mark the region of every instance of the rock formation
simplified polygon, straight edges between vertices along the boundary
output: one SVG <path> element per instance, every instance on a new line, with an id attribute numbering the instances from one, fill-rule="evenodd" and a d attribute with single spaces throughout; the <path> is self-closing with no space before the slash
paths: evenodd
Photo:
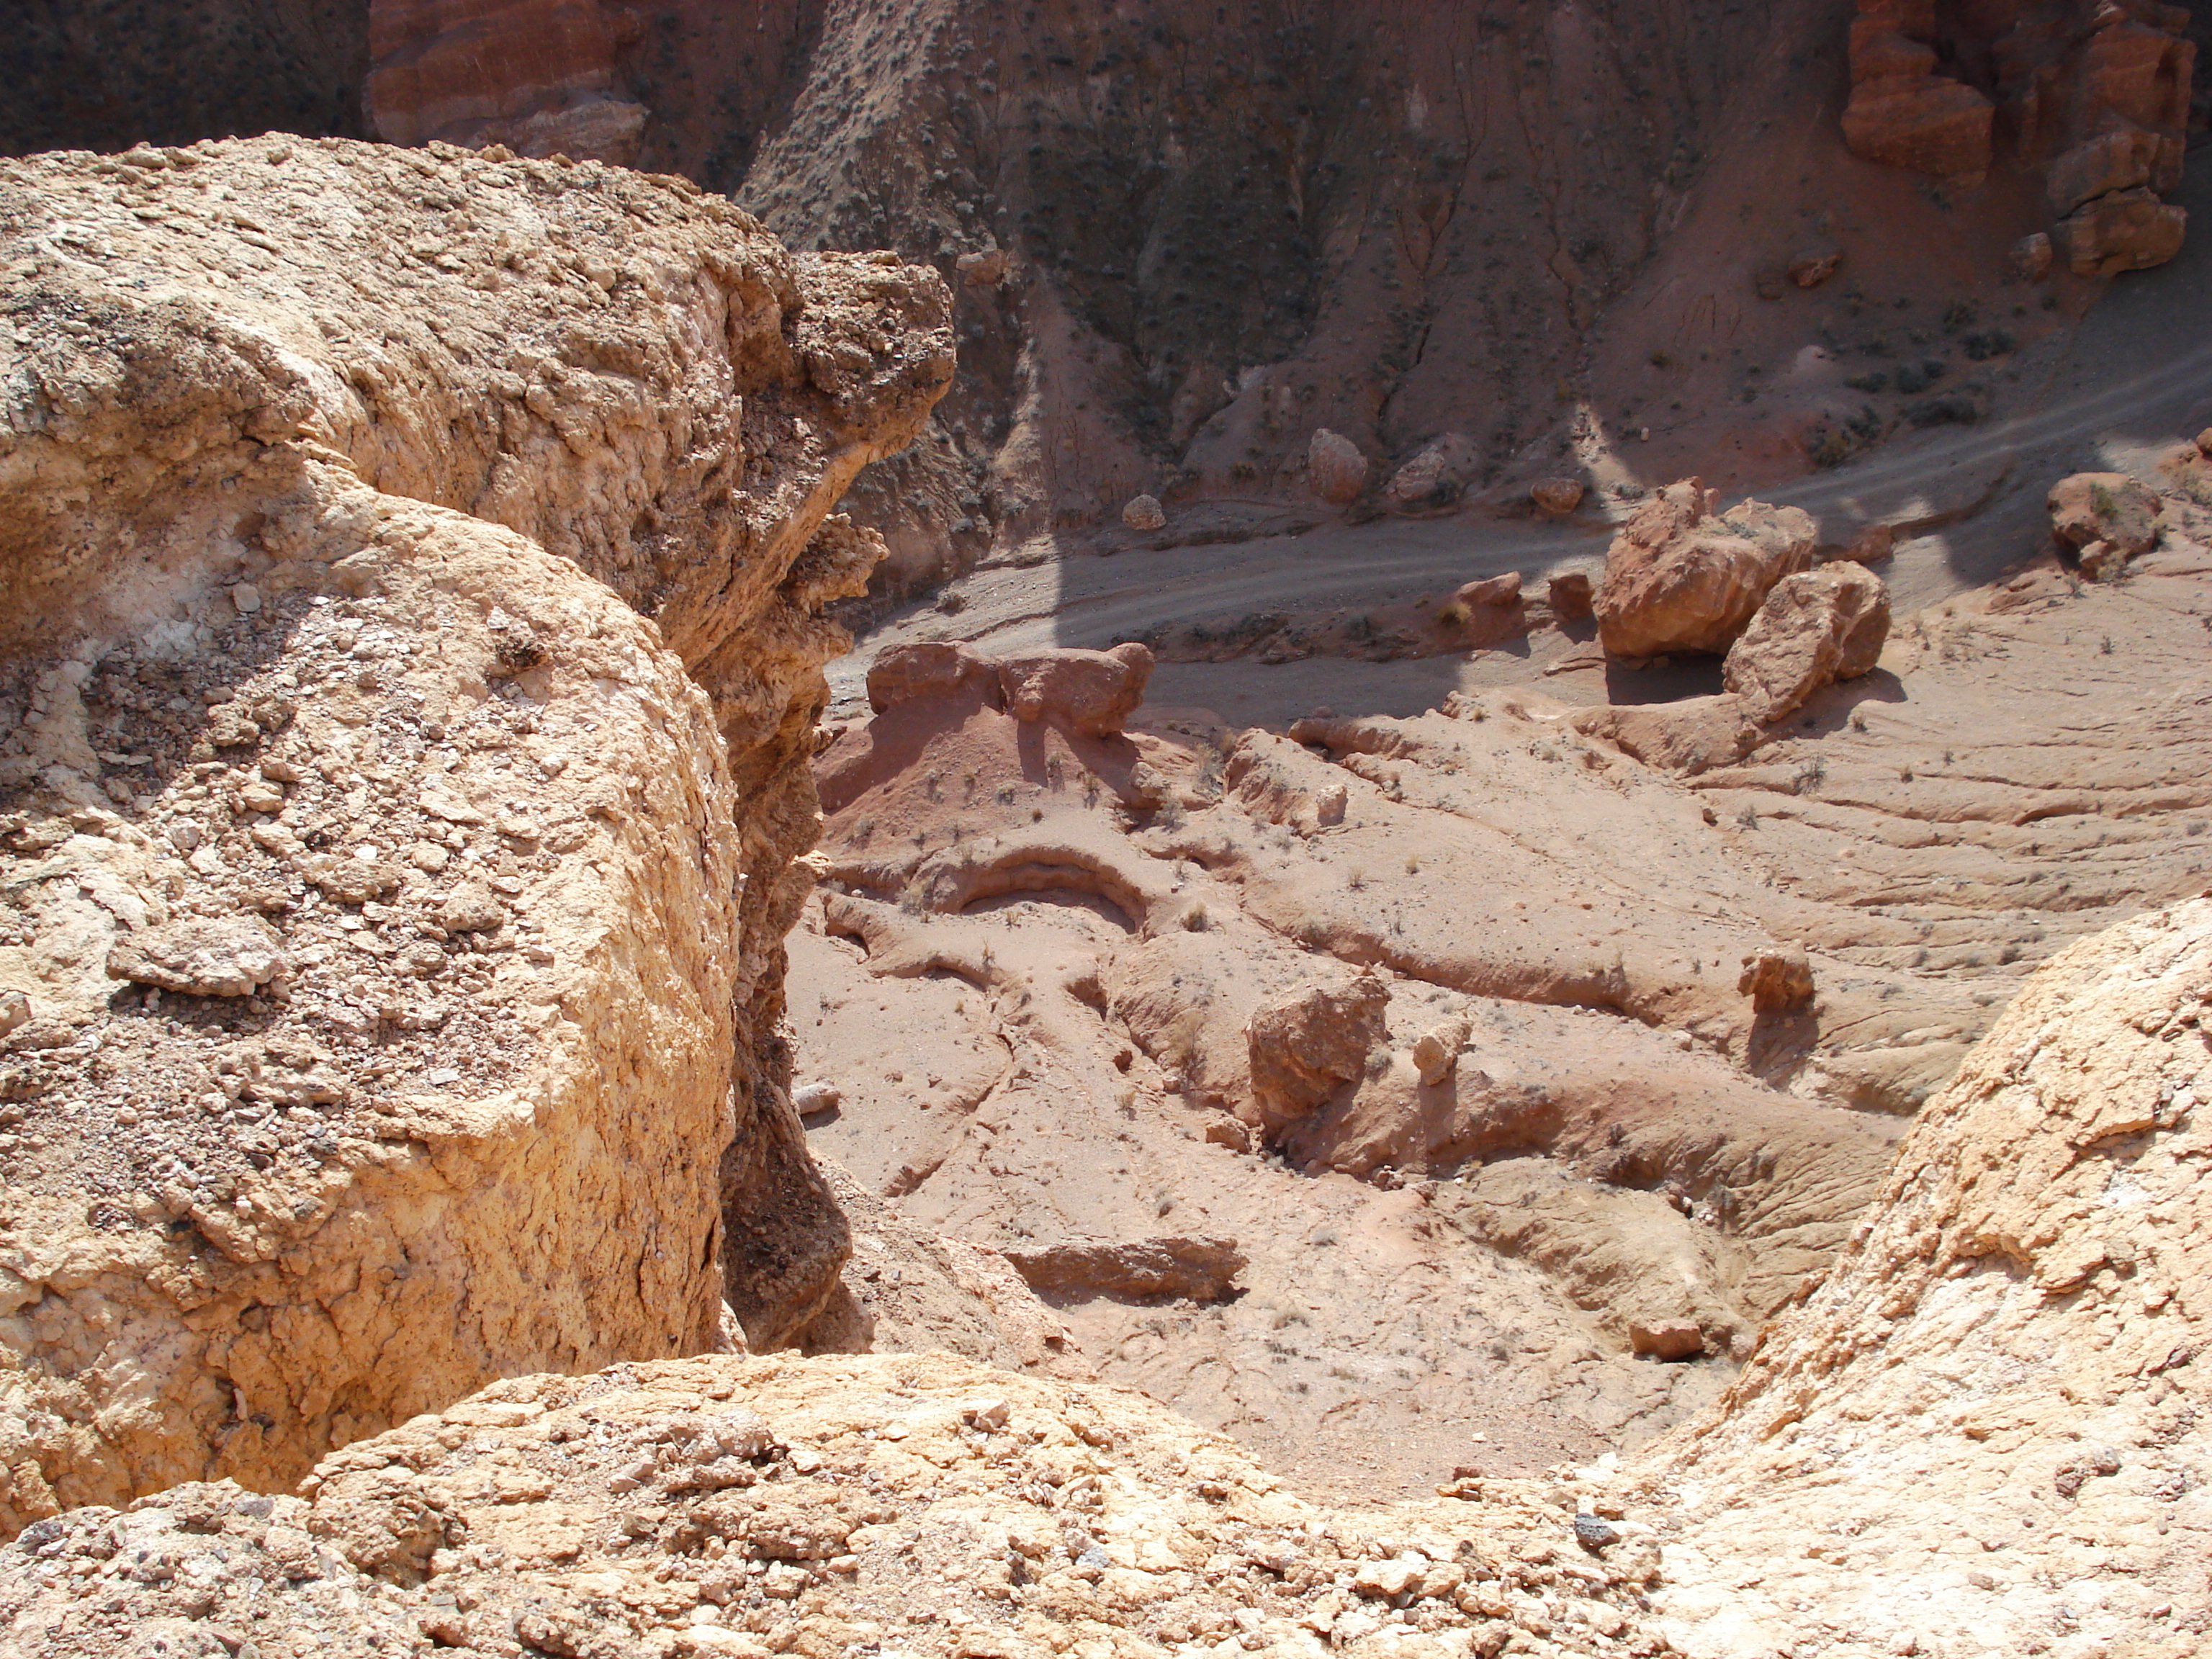
<path id="1" fill-rule="evenodd" d="M 1836 1268 L 1785 1316 L 1715 1412 L 1670 1449 L 1659 1477 L 1684 1494 L 1662 1616 L 1679 1650 L 1698 1658 L 1764 1652 L 1847 1632 L 1859 1651 L 2114 1651 L 2177 1656 L 2199 1650 L 2212 1620 L 2203 1572 L 2212 1524 L 2203 1494 L 2212 1462 L 2203 1421 L 2211 1237 L 2197 1170 L 2212 1146 L 2203 1104 L 2212 1087 L 2203 1020 L 2212 976 L 2212 904 L 2200 900 L 2152 914 L 2071 947 L 2040 971 L 1911 1127 L 1879 1199 Z"/>
<path id="2" fill-rule="evenodd" d="M 1802 510 L 1746 501 L 1723 514 L 1717 513 L 1717 495 L 1693 477 L 1667 488 L 1637 509 L 1612 544 L 1594 603 L 1601 643 L 1614 656 L 1638 658 L 1674 651 L 1723 653 L 1746 627 L 1778 581 L 1811 565 L 1814 546 L 1814 523 Z"/>
<path id="3" fill-rule="evenodd" d="M 1843 124 L 1851 149 L 1869 159 L 1974 184 L 1988 171 L 2001 137 L 2027 165 L 2041 168 L 2061 246 L 2077 276 L 2105 275 L 2162 264 L 2180 249 L 2186 213 L 2158 199 L 2179 183 L 2189 118 L 2196 46 L 2184 36 L 2190 13 L 2157 0 L 2017 0 L 1943 9 L 1929 0 L 1861 0 L 1850 37 L 1852 91 Z"/>
<path id="4" fill-rule="evenodd" d="M 824 659 L 843 643 L 821 606 L 860 587 L 878 544 L 827 513 L 859 468 L 915 432 L 951 368 L 942 284 L 896 261 L 791 256 L 741 212 L 674 181 L 467 154 L 273 140 L 10 163 L 0 173 L 9 331 L 0 334 L 0 773 L 6 866 L 8 1205 L 0 1229 L 12 1352 L 0 1389 L 4 1522 L 216 1474 L 281 1486 L 322 1452 L 507 1375 L 709 1348 L 726 1297 L 757 1342 L 793 1341 L 836 1293 L 847 1237 L 784 1094 L 782 941 L 807 879 L 789 867 L 816 823 L 808 759 Z"/>
<path id="5" fill-rule="evenodd" d="M 2130 560 L 2150 550 L 2159 540 L 2160 504 L 2156 495 L 2140 481 L 2123 473 L 2084 473 L 2069 476 L 2053 486 L 2046 500 L 2054 533 L 2060 544 L 2074 553 L 2085 574 L 2100 578 L 2117 574 Z"/>
<path id="6" fill-rule="evenodd" d="M 1650 1654 L 1660 1650 L 1639 1605 L 1659 1566 L 1647 1522 L 1610 1522 L 1597 1549 L 1577 1542 L 1598 1518 L 1575 1513 L 1583 1487 L 1462 1480 L 1422 1504 L 1336 1509 L 1299 1498 L 1233 1445 L 1129 1391 L 1039 1382 L 937 1354 L 848 1359 L 693 1359 L 623 1367 L 592 1378 L 520 1377 L 325 1460 L 295 1497 L 251 1497 L 229 1485 L 185 1486 L 120 1512 L 87 1509 L 46 1523 L 0 1553 L 0 1613 L 25 1659 L 118 1659 L 156 1642 L 174 1651 L 324 1652 L 348 1659 L 393 1650 L 751 1658 L 892 1644 L 915 1653 L 1137 1653 L 1224 1640 L 1310 1659 L 1340 1650 L 1370 1655 Z"/>

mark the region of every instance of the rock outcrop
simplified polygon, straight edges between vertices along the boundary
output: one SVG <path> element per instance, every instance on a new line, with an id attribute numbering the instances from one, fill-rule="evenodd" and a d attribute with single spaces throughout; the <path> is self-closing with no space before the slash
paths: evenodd
<path id="1" fill-rule="evenodd" d="M 146 1652 L 319 1652 L 350 1659 L 392 1650 L 751 1658 L 887 1645 L 925 1655 L 1157 1652 L 1198 1641 L 1243 1641 L 1304 1659 L 1346 1649 L 1375 1656 L 1656 1653 L 1639 1601 L 1657 1581 L 1657 1553 L 1645 1522 L 1616 1522 L 1601 1550 L 1577 1546 L 1575 1489 L 1462 1479 L 1422 1504 L 1335 1509 L 1295 1498 L 1238 1448 L 1131 1391 L 1022 1378 L 937 1353 L 915 1357 L 691 1359 L 620 1368 L 592 1378 L 521 1377 L 325 1460 L 295 1497 L 251 1497 L 232 1486 L 187 1486 L 130 1509 L 78 1510 L 0 1552 L 0 1615 L 25 1659 L 116 1659 Z"/>
<path id="2" fill-rule="evenodd" d="M 1725 653 L 1781 579 L 1811 566 L 1815 546 L 1814 521 L 1801 510 L 1747 501 L 1723 514 L 1717 513 L 1717 496 L 1694 477 L 1669 486 L 1639 507 L 1611 544 L 1594 604 L 1601 644 L 1613 656 L 1638 658 L 1674 651 Z"/>
<path id="3" fill-rule="evenodd" d="M 2199 1650 L 2211 1616 L 2203 1577 L 2212 1522 L 2203 1496 L 2212 1465 L 2203 1419 L 2212 1232 L 2198 1170 L 2212 1146 L 2205 1000 L 2212 981 L 2212 903 L 2200 900 L 2146 915 L 2073 946 L 2041 969 L 1912 1126 L 1877 1202 L 1837 1267 L 1778 1325 L 1714 1413 L 1671 1449 L 1660 1477 L 1686 1495 L 1661 1610 L 1679 1650 L 1702 1658 L 1770 1652 L 1848 1629 L 1864 1651 L 2027 1652 L 2060 1633 L 2071 1648 L 2175 1656 Z"/>
<path id="4" fill-rule="evenodd" d="M 0 167 L 0 265 L 15 325 L 0 346 L 0 771 L 7 904 L 0 981 L 27 1017 L 4 1038 L 9 1369 L 0 1376 L 0 1522 L 218 1474 L 280 1486 L 328 1448 L 452 1401 L 495 1376 L 710 1348 L 726 1297 L 758 1345 L 796 1341 L 835 1291 L 847 1237 L 785 1094 L 781 945 L 808 878 L 789 867 L 818 822 L 807 765 L 824 660 L 843 641 L 821 607 L 861 587 L 878 544 L 826 514 L 859 468 L 915 432 L 951 371 L 942 284 L 892 259 L 793 258 L 738 210 L 684 185 L 600 169 L 278 138 L 106 158 L 65 155 Z"/>
<path id="5" fill-rule="evenodd" d="M 1850 149 L 1870 160 L 1972 183 L 1988 172 L 2001 137 L 2026 165 L 2041 168 L 2060 243 L 2075 275 L 2105 275 L 2162 264 L 2179 251 L 2186 212 L 2159 199 L 2179 184 L 2189 121 L 2196 46 L 2185 36 L 2189 12 L 2154 0 L 2004 0 L 1969 8 L 1940 9 L 1930 0 L 1861 0 L 1850 37 L 1852 91 L 1843 124 Z"/>

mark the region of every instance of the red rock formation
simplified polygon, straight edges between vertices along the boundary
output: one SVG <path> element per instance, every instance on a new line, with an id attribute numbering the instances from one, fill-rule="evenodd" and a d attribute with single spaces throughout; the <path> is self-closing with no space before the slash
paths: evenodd
<path id="1" fill-rule="evenodd" d="M 417 144 L 434 137 L 476 146 L 501 142 L 526 153 L 556 150 L 612 161 L 632 160 L 647 112 L 618 87 L 617 54 L 637 32 L 624 13 L 598 0 L 375 0 L 370 9 L 371 68 L 365 101 L 377 136 L 394 143 Z"/>
<path id="2" fill-rule="evenodd" d="M 1975 180 L 1988 168 L 2000 137 L 2023 163 L 2042 168 L 2053 210 L 2063 217 L 2059 240 L 2076 275 L 2106 274 L 2161 263 L 2179 248 L 2186 215 L 2155 198 L 2179 184 L 2195 55 L 2185 9 L 2152 0 L 1970 0 L 1939 15 L 1933 0 L 1862 0 L 1851 34 L 1852 95 L 1843 121 L 1850 147 L 1869 159 L 1959 179 Z"/>

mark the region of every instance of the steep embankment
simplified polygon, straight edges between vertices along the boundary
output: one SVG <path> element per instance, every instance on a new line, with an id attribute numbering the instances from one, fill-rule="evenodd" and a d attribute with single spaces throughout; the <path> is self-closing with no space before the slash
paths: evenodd
<path id="1" fill-rule="evenodd" d="M 725 1295 L 756 1340 L 792 1341 L 835 1296 L 847 1235 L 784 1097 L 782 943 L 808 880 L 791 868 L 817 822 L 808 760 L 824 660 L 845 643 L 821 607 L 861 586 L 880 546 L 828 512 L 860 468 L 914 433 L 951 373 L 942 285 L 893 258 L 794 258 L 740 211 L 683 183 L 564 164 L 276 140 L 11 164 L 1 171 L 0 783 L 6 840 L 0 955 L 9 1368 L 0 1379 L 6 1522 L 217 1472 L 282 1485 L 324 1450 L 505 1375 L 710 1346 Z"/>

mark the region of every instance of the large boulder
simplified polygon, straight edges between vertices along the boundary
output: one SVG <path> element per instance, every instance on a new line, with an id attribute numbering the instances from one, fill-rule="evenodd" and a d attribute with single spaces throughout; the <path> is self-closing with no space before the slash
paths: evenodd
<path id="1" fill-rule="evenodd" d="M 1991 161 L 1995 108 L 1989 98 L 1960 80 L 1939 74 L 1933 7 L 1891 0 L 1862 0 L 1862 13 L 1852 25 L 1850 45 L 1852 90 L 1842 120 L 1845 138 L 1853 153 L 1871 161 L 1948 178 L 1977 179 L 1987 171 Z"/>
<path id="2" fill-rule="evenodd" d="M 1772 589 L 1725 659 L 1724 683 L 1727 691 L 1743 699 L 1752 717 L 1767 724 L 1781 720 L 1830 683 L 1864 676 L 1876 665 L 1889 629 L 1891 611 L 1887 590 L 1879 575 L 1846 561 L 1787 576 Z"/>
<path id="3" fill-rule="evenodd" d="M 1140 643 L 1127 642 L 1103 652 L 1078 649 L 1046 650 L 1006 657 L 998 663 L 1000 683 L 1009 708 L 1023 721 L 1048 720 L 1073 731 L 1097 737 L 1121 733 L 1127 718 L 1141 703 L 1155 661 L 1152 650 Z"/>
<path id="4" fill-rule="evenodd" d="M 1355 501 L 1365 489 L 1369 474 L 1369 462 L 1352 440 L 1325 428 L 1315 431 L 1310 442 L 1308 458 L 1309 479 L 1315 494 L 1323 501 L 1341 505 Z"/>
<path id="5" fill-rule="evenodd" d="M 983 687 L 996 694 L 998 670 L 994 662 L 963 644 L 944 641 L 915 641 L 889 647 L 879 653 L 870 665 L 866 682 L 871 708 L 879 714 L 903 702 L 951 696 L 967 687 Z"/>
<path id="6" fill-rule="evenodd" d="M 2147 485 L 2126 473 L 2075 473 L 2053 486 L 2046 500 L 2056 538 L 2078 556 L 2085 570 L 2094 576 L 2108 576 L 2130 559 L 2153 549 L 2159 537 L 2160 499 Z"/>
<path id="7" fill-rule="evenodd" d="M 1385 1011 L 1390 996 L 1388 984 L 1376 975 L 1364 973 L 1337 985 L 1309 985 L 1275 998 L 1255 1011 L 1246 1027 L 1253 1092 L 1264 1126 L 1273 1131 L 1309 1115 L 1340 1085 L 1363 1076 L 1370 1054 L 1388 1045 Z"/>
<path id="8" fill-rule="evenodd" d="M 1614 656 L 1640 658 L 1674 651 L 1718 653 L 1726 651 L 1779 580 L 1811 566 L 1816 548 L 1814 521 L 1801 510 L 1746 501 L 1723 515 L 1716 514 L 1717 496 L 1692 477 L 1668 487 L 1640 506 L 1612 544 L 1595 603 L 1602 647 Z"/>
<path id="9" fill-rule="evenodd" d="M 2160 200 L 2147 188 L 2118 191 L 2088 203 L 2057 226 L 2057 236 L 2071 271 L 2077 276 L 2110 276 L 2128 270 L 2147 269 L 2167 262 L 2179 252 L 2186 234 L 2187 210 Z"/>

